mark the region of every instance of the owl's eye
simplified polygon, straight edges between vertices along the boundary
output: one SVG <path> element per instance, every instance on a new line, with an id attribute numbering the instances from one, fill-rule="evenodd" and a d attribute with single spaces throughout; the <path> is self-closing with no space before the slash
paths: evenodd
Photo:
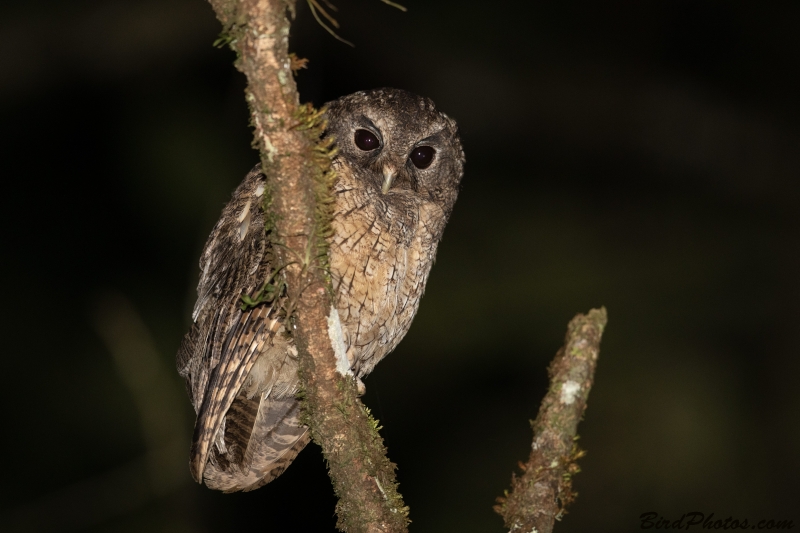
<path id="1" fill-rule="evenodd" d="M 435 154 L 434 148 L 427 146 L 421 146 L 414 149 L 410 155 L 410 159 L 415 166 L 420 169 L 424 169 L 430 166 Z"/>
<path id="2" fill-rule="evenodd" d="M 361 150 L 368 151 L 374 150 L 380 146 L 380 140 L 371 132 L 364 129 L 357 129 L 354 138 L 355 143 Z"/>

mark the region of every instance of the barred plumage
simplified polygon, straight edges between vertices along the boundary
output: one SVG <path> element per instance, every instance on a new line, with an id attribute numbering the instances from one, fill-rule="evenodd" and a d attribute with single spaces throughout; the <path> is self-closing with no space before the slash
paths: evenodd
<path id="1" fill-rule="evenodd" d="M 381 89 L 349 95 L 328 104 L 328 135 L 335 136 L 340 151 L 332 163 L 339 176 L 333 191 L 335 199 L 330 246 L 330 265 L 350 366 L 359 378 L 365 376 L 405 335 L 417 310 L 442 233 L 455 201 L 465 162 L 455 123 L 426 99 L 395 89 Z M 271 264 L 262 201 L 267 179 L 256 166 L 236 190 L 206 243 L 200 262 L 201 274 L 192 327 L 179 350 L 177 364 L 197 413 L 190 463 L 193 477 L 212 488 L 228 492 L 258 488 L 280 475 L 309 441 L 307 429 L 299 422 L 297 350 L 283 328 L 282 297 L 242 310 L 241 294 L 254 296 L 277 267 Z"/>

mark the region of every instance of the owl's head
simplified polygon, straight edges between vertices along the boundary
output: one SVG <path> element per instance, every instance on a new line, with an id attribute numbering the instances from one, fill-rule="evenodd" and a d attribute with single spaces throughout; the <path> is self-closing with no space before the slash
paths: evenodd
<path id="1" fill-rule="evenodd" d="M 430 99 L 418 96 L 403 90 L 385 88 L 358 92 L 345 96 L 327 104 L 328 133 L 335 136 L 339 151 L 334 163 L 339 173 L 352 177 L 363 187 L 388 204 L 398 202 L 405 203 L 412 199 L 433 202 L 441 208 L 446 220 L 452 210 L 463 173 L 464 157 L 456 123 L 446 115 L 438 111 Z"/>

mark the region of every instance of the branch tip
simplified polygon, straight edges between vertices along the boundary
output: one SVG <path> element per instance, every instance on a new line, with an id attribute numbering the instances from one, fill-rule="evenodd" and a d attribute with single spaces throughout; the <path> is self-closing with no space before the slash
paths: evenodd
<path id="1" fill-rule="evenodd" d="M 498 497 L 494 510 L 503 517 L 506 526 L 511 532 L 524 531 L 536 531 L 540 533 L 551 533 L 555 520 L 560 520 L 577 495 L 572 489 L 572 477 L 581 471 L 576 461 L 587 453 L 578 446 L 577 426 L 584 413 L 596 366 L 601 338 L 607 322 L 607 310 L 602 307 L 576 316 L 569 322 L 564 344 L 549 366 L 550 386 L 541 404 L 536 420 L 531 422 L 534 433 L 530 456 L 526 463 L 519 463 L 522 475 L 512 474 L 511 490 Z"/>

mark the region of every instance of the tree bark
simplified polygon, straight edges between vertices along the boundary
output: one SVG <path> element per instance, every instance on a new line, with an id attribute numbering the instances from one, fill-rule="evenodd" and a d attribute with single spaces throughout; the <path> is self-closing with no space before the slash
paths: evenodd
<path id="1" fill-rule="evenodd" d="M 577 446 L 577 426 L 584 413 L 596 366 L 600 342 L 607 320 L 606 308 L 592 310 L 586 315 L 577 315 L 570 321 L 564 345 L 556 355 L 549 368 L 550 383 L 548 392 L 542 402 L 536 421 L 532 423 L 534 434 L 531 453 L 528 462 L 519 466 L 523 471 L 521 476 L 512 475 L 511 489 L 498 499 L 495 511 L 503 517 L 506 526 L 511 533 L 551 533 L 555 520 L 559 520 L 576 496 L 572 491 L 571 477 L 579 471 L 576 460 L 584 454 Z"/>
<path id="2" fill-rule="evenodd" d="M 287 322 L 299 348 L 304 416 L 314 441 L 322 447 L 337 498 L 338 529 L 347 532 L 407 532 L 407 510 L 397 490 L 393 464 L 389 461 L 376 422 L 358 399 L 355 378 L 341 363 L 342 353 L 338 313 L 332 305 L 330 282 L 326 269 L 327 247 L 324 239 L 328 221 L 329 188 L 334 176 L 330 170 L 331 145 L 319 142 L 319 135 L 324 127 L 323 117 L 309 106 L 301 106 L 292 71 L 295 59 L 288 52 L 290 20 L 295 8 L 295 0 L 209 0 L 223 26 L 218 44 L 229 44 L 237 54 L 236 67 L 246 75 L 248 83 L 245 96 L 250 108 L 255 145 L 260 151 L 263 171 L 267 177 L 272 239 L 276 264 L 283 265 L 288 298 Z M 340 364 L 337 371 L 337 350 Z"/>

